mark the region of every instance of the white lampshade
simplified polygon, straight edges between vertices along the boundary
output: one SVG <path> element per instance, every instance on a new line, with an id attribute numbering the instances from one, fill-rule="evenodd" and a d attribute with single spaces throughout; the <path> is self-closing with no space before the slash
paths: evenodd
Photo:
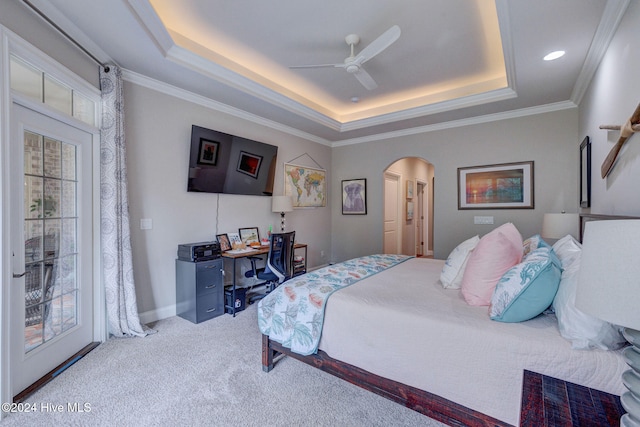
<path id="1" fill-rule="evenodd" d="M 622 405 L 627 412 L 621 419 L 620 426 L 640 426 L 640 249 L 640 220 L 613 220 L 609 221 L 590 221 L 585 224 L 580 267 L 576 297 L 576 308 L 612 324 L 625 327 L 623 336 L 632 344 L 623 351 L 624 359 L 631 368 L 623 373 L 622 382 L 629 391 L 624 393 L 621 398 Z"/>
<path id="2" fill-rule="evenodd" d="M 579 215 L 576 213 L 548 213 L 544 215 L 541 236 L 548 239 L 560 239 L 568 234 L 572 235 L 576 240 L 579 236 Z"/>
<path id="3" fill-rule="evenodd" d="M 280 213 L 287 212 L 291 212 L 293 209 L 292 198 L 289 196 L 272 196 L 272 212 L 276 212 Z"/>
<path id="4" fill-rule="evenodd" d="M 640 220 L 613 220 L 609 221 L 586 221 L 582 246 L 581 267 L 576 298 L 576 306 L 587 313 L 613 324 L 640 330 Z"/>

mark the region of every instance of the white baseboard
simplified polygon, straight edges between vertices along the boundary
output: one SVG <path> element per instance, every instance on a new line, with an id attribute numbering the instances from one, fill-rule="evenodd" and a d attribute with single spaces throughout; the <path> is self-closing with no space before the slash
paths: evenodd
<path id="1" fill-rule="evenodd" d="M 167 318 L 171 317 L 176 316 L 176 304 L 170 306 L 148 311 L 147 312 L 139 313 L 139 317 L 142 324 L 146 324 Z"/>

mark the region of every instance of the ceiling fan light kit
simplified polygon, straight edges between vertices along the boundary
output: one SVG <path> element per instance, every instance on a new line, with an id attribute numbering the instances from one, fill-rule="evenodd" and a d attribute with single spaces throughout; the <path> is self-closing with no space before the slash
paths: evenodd
<path id="1" fill-rule="evenodd" d="M 320 68 L 324 68 L 329 67 L 345 69 L 349 74 L 353 74 L 366 89 L 373 90 L 379 86 L 363 67 L 362 65 L 380 53 L 396 41 L 400 37 L 401 31 L 397 25 L 394 25 L 377 38 L 367 46 L 356 56 L 355 53 L 355 47 L 360 41 L 360 37 L 355 34 L 350 34 L 345 37 L 345 41 L 350 47 L 350 56 L 344 59 L 343 63 L 311 65 L 290 66 L 289 69 Z"/>

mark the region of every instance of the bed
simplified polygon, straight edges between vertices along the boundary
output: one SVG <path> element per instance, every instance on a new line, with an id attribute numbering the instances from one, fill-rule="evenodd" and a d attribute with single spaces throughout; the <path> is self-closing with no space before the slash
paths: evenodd
<path id="1" fill-rule="evenodd" d="M 570 342 L 560 335 L 555 314 L 549 311 L 525 322 L 507 323 L 490 320 L 486 306 L 470 306 L 458 289 L 445 289 L 439 281 L 445 261 L 424 258 L 400 257 L 390 260 L 383 255 L 376 255 L 321 269 L 287 282 L 259 303 L 260 328 L 263 333 L 262 363 L 265 371 L 271 370 L 278 355 L 288 355 L 324 370 L 440 421 L 453 425 L 518 425 L 523 373 L 528 370 L 618 395 L 624 390 L 620 377 L 626 366 L 619 350 L 574 350 Z M 306 283 L 322 279 L 330 280 L 325 286 L 335 286 L 325 304 L 314 301 L 321 309 L 315 314 L 299 307 L 289 308 L 283 323 L 291 323 L 299 310 L 308 318 L 299 324 L 310 325 L 308 330 L 294 332 L 297 340 L 303 342 L 303 348 L 273 331 L 264 321 L 297 291 L 299 297 Z M 337 286 L 334 274 L 342 269 L 363 277 L 343 277 L 344 286 Z M 377 265 L 369 271 L 357 263 Z M 314 302 L 312 292 L 300 299 Z M 379 261 L 392 266 L 376 268 Z M 317 332 L 316 341 L 307 342 Z"/>

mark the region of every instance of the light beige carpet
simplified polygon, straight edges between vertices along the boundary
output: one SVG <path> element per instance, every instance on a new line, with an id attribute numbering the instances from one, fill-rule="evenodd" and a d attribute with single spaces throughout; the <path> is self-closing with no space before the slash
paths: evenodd
<path id="1" fill-rule="evenodd" d="M 11 414 L 1 422 L 0 426 L 47 426 L 54 425 L 85 426 L 439 426 L 443 425 L 409 409 L 290 358 L 282 359 L 270 373 L 263 373 L 261 366 L 261 337 L 257 327 L 257 305 L 251 305 L 234 318 L 227 314 L 197 325 L 178 317 L 169 318 L 151 325 L 158 333 L 144 338 L 112 339 L 101 345 L 28 399 L 40 411 L 31 413 Z M 80 407 L 86 412 L 72 412 Z M 53 412 L 54 408 L 61 408 L 62 412 Z"/>

